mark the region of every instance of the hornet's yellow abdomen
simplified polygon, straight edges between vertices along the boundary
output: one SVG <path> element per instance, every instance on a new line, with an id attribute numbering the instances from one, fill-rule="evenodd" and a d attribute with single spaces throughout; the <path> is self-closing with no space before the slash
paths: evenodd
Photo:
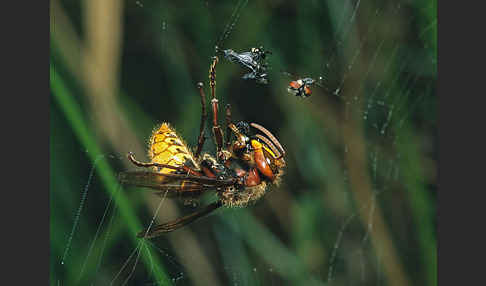
<path id="1" fill-rule="evenodd" d="M 175 167 L 182 167 L 186 162 L 197 168 L 198 164 L 194 161 L 193 155 L 191 151 L 184 142 L 177 134 L 173 128 L 167 123 L 163 123 L 159 128 L 155 130 L 149 140 L 149 147 L 148 154 L 151 162 L 168 165 Z M 159 173 L 171 173 L 176 171 L 174 169 L 166 168 L 162 168 L 162 169 L 155 167 Z"/>

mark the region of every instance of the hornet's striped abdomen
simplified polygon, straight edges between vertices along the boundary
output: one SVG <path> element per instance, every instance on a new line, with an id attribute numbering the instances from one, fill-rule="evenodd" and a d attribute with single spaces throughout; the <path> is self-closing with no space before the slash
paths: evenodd
<path id="1" fill-rule="evenodd" d="M 149 147 L 148 154 L 151 162 L 156 163 L 169 165 L 175 167 L 180 167 L 187 163 L 197 168 L 198 170 L 198 165 L 195 161 L 191 151 L 180 137 L 168 123 L 163 123 L 160 127 L 154 131 L 149 141 Z M 164 168 L 160 170 L 155 167 L 159 173 L 172 173 L 176 171 L 174 169 Z"/>

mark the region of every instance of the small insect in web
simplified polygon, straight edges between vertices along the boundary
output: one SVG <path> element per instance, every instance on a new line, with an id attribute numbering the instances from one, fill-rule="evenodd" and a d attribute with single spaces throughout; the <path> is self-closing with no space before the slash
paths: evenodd
<path id="1" fill-rule="evenodd" d="M 255 80 L 257 83 L 266 84 L 268 83 L 267 75 L 267 71 L 268 65 L 266 59 L 267 54 L 271 54 L 271 52 L 264 49 L 262 45 L 258 48 L 251 48 L 251 50 L 247 52 L 238 53 L 231 49 L 227 49 L 222 51 L 226 59 L 231 62 L 240 64 L 242 66 L 250 70 L 251 71 L 247 73 L 241 78 L 246 79 Z M 216 52 L 218 52 L 218 47 L 216 47 Z"/>
<path id="2" fill-rule="evenodd" d="M 181 218 L 142 231 L 136 236 L 146 238 L 152 238 L 187 225 L 221 207 L 245 207 L 261 198 L 266 192 L 268 185 L 278 185 L 281 179 L 285 165 L 285 152 L 283 147 L 272 133 L 259 124 L 241 121 L 235 124 L 231 121 L 231 110 L 229 105 L 226 106 L 226 139 L 218 120 L 218 100 L 215 95 L 216 77 L 215 67 L 219 59 L 215 56 L 209 70 L 210 85 L 212 98 L 211 103 L 213 117 L 212 122 L 212 137 L 216 146 L 216 152 L 214 156 L 207 153 L 201 154 L 205 139 L 205 122 L 207 117 L 205 97 L 202 83 L 198 84 L 202 107 L 200 130 L 197 147 L 194 154 L 184 141 L 168 123 L 164 123 L 154 131 L 150 139 L 148 152 L 151 162 L 146 163 L 136 160 L 132 153 L 128 153 L 128 158 L 134 165 L 153 169 L 149 171 L 128 171 L 119 173 L 119 181 L 123 184 L 153 189 L 157 195 L 188 200 L 193 200 L 208 192 L 215 192 L 218 199 L 205 207 Z"/>
<path id="3" fill-rule="evenodd" d="M 322 87 L 320 88 L 325 88 L 323 84 L 322 85 L 323 77 L 321 76 L 318 81 L 310 77 L 300 78 L 299 79 L 290 81 L 287 90 L 290 94 L 304 98 L 310 97 L 312 95 L 312 91 L 310 87 L 315 84 L 316 85 Z M 284 74 L 293 78 L 297 78 L 286 72 L 282 74 Z"/>

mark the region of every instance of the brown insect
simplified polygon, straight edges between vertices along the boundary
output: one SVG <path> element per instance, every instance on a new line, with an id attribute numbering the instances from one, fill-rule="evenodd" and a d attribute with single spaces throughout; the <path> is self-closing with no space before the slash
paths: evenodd
<path id="1" fill-rule="evenodd" d="M 314 79 L 310 78 L 301 78 L 303 79 L 298 79 L 294 81 L 290 81 L 288 88 L 288 92 L 296 96 L 301 96 L 299 97 L 305 98 L 311 96 L 312 92 L 310 88 L 310 87 L 315 81 Z"/>
<path id="2" fill-rule="evenodd" d="M 310 97 L 312 94 L 311 86 L 316 85 L 323 89 L 327 92 L 329 92 L 328 84 L 327 79 L 321 76 L 316 80 L 310 77 L 299 78 L 287 72 L 282 72 L 282 74 L 292 78 L 298 78 L 295 80 L 291 80 L 288 85 L 287 90 L 290 94 L 300 97 L 305 98 Z"/>
<path id="3" fill-rule="evenodd" d="M 202 217 L 223 206 L 228 207 L 243 207 L 261 198 L 265 193 L 268 185 L 279 183 L 285 166 L 285 150 L 272 133 L 259 124 L 240 121 L 236 124 L 232 123 L 230 106 L 226 105 L 226 139 L 218 121 L 218 113 L 219 107 L 215 92 L 216 82 L 216 74 L 215 67 L 219 59 L 214 56 L 209 72 L 209 82 L 211 90 L 212 124 L 213 139 L 216 146 L 216 156 L 201 153 L 205 140 L 205 124 L 207 117 L 205 96 L 202 83 L 197 83 L 201 99 L 202 109 L 200 128 L 197 147 L 194 154 L 184 141 L 168 123 L 162 123 L 153 133 L 150 139 L 148 152 L 151 162 L 145 163 L 136 160 L 132 153 L 128 153 L 129 160 L 137 166 L 152 169 L 148 171 L 128 171 L 119 173 L 119 181 L 123 184 L 137 186 L 152 189 L 159 195 L 191 201 L 208 192 L 215 192 L 218 198 L 216 201 L 190 214 L 172 221 L 141 231 L 137 237 L 152 238 L 173 231 L 190 223 Z"/>

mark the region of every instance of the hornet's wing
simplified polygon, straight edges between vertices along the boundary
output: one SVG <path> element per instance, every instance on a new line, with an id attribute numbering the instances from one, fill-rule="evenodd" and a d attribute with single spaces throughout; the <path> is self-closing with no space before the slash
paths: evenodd
<path id="1" fill-rule="evenodd" d="M 215 190 L 219 188 L 222 188 L 233 185 L 236 181 L 232 179 L 223 180 L 201 176 L 167 173 L 159 173 L 143 171 L 128 171 L 119 173 L 118 178 L 119 182 L 126 185 L 148 188 L 155 190 L 157 194 L 164 195 L 168 197 L 196 197 L 207 191 Z"/>

